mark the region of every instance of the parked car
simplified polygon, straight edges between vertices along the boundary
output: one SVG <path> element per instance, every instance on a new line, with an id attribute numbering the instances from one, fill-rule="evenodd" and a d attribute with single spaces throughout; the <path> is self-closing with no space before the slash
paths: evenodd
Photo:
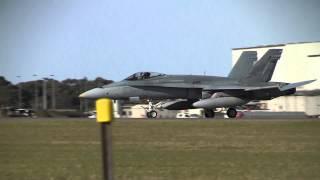
<path id="1" fill-rule="evenodd" d="M 177 113 L 176 118 L 200 118 L 200 116 L 196 114 L 182 113 Z"/>
<path id="2" fill-rule="evenodd" d="M 7 116 L 12 117 L 33 117 L 35 116 L 35 112 L 34 111 L 30 109 L 16 108 L 9 108 L 7 111 Z"/>
<path id="3" fill-rule="evenodd" d="M 88 114 L 88 118 L 92 119 L 96 119 L 96 111 L 90 111 L 86 114 Z"/>

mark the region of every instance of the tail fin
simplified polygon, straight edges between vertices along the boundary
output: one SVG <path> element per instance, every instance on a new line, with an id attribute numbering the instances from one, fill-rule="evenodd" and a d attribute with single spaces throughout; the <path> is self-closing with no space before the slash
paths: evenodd
<path id="1" fill-rule="evenodd" d="M 241 55 L 236 63 L 233 67 L 228 76 L 230 78 L 240 80 L 247 77 L 248 75 L 248 73 L 253 66 L 255 60 L 256 62 L 257 58 L 257 52 L 255 51 L 243 51 Z"/>
<path id="2" fill-rule="evenodd" d="M 267 82 L 271 80 L 272 76 L 276 66 L 277 62 L 280 58 L 282 53 L 282 49 L 270 49 L 265 53 L 261 59 L 254 64 L 248 75 L 244 80 L 244 81 L 249 82 Z"/>

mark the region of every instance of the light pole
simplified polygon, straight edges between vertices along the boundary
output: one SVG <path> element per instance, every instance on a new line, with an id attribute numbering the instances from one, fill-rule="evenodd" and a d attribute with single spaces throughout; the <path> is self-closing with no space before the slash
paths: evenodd
<path id="1" fill-rule="evenodd" d="M 50 75 L 51 78 L 52 76 L 51 83 L 51 107 L 52 109 L 56 109 L 56 104 L 55 89 L 55 82 L 53 76 L 54 78 L 54 75 Z"/>
<path id="2" fill-rule="evenodd" d="M 18 105 L 20 109 L 22 106 L 22 86 L 21 81 L 18 85 L 18 102 L 19 100 Z M 19 79 L 22 77 L 20 75 L 15 77 L 17 77 Z"/>
<path id="3" fill-rule="evenodd" d="M 88 100 L 86 99 L 80 99 L 80 111 L 82 111 L 87 112 L 88 110 Z M 84 77 L 83 80 L 80 81 L 80 90 L 84 91 L 83 92 L 87 90 L 87 77 Z"/>
<path id="4" fill-rule="evenodd" d="M 43 84 L 42 88 L 43 86 L 42 95 L 42 101 L 43 99 L 42 104 L 42 108 L 43 110 L 47 110 L 47 78 L 43 78 Z"/>
<path id="5" fill-rule="evenodd" d="M 34 109 L 37 110 L 38 108 L 38 92 L 37 81 L 37 77 L 38 75 L 37 74 L 33 74 L 33 77 L 35 77 L 34 94 L 34 98 L 35 96 L 34 102 L 35 100 L 34 105 Z"/>
<path id="6" fill-rule="evenodd" d="M 87 112 L 89 108 L 88 107 L 88 100 L 86 99 L 84 100 L 84 104 L 85 108 L 84 106 L 84 111 Z M 88 90 L 87 89 L 87 78 L 85 77 L 84 91 Z"/>

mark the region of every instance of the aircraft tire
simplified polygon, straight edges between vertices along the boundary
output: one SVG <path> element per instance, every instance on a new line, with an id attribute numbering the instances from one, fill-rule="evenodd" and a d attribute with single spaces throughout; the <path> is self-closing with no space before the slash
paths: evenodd
<path id="1" fill-rule="evenodd" d="M 230 118 L 235 118 L 237 115 L 237 110 L 234 108 L 229 108 L 227 111 L 227 116 Z"/>
<path id="2" fill-rule="evenodd" d="M 153 110 L 149 112 L 151 118 L 156 118 L 157 116 L 157 112 Z"/>
<path id="3" fill-rule="evenodd" d="M 215 114 L 215 112 L 211 109 L 206 109 L 204 110 L 205 118 L 214 118 Z"/>

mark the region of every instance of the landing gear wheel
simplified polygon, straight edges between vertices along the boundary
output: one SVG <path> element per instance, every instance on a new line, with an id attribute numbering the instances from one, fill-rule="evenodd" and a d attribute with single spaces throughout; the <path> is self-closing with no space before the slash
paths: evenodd
<path id="1" fill-rule="evenodd" d="M 205 109 L 204 112 L 205 117 L 208 118 L 214 118 L 215 114 L 215 112 L 213 110 L 209 109 Z"/>
<path id="2" fill-rule="evenodd" d="M 157 116 L 157 112 L 154 110 L 149 112 L 151 118 L 156 118 Z"/>
<path id="3" fill-rule="evenodd" d="M 156 118 L 157 116 L 157 112 L 155 110 L 151 110 L 153 111 L 147 112 L 147 117 L 150 118 Z"/>
<path id="4" fill-rule="evenodd" d="M 227 116 L 230 118 L 235 118 L 237 115 L 237 110 L 233 108 L 229 108 L 227 111 Z"/>
<path id="5" fill-rule="evenodd" d="M 155 109 L 157 108 L 155 107 L 157 106 L 153 105 L 152 100 L 148 100 L 148 108 L 146 108 L 147 113 L 146 114 L 148 118 L 156 118 L 158 113 L 157 112 Z"/>

